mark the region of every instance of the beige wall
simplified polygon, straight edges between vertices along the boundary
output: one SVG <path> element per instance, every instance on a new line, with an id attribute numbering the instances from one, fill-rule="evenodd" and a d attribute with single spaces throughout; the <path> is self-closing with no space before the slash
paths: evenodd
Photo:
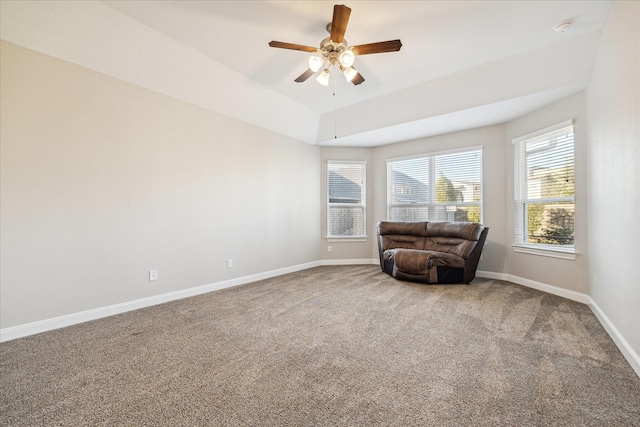
<path id="1" fill-rule="evenodd" d="M 586 108 L 588 121 L 589 193 L 589 294 L 626 343 L 635 354 L 636 370 L 640 373 L 640 135 L 640 3 L 636 1 L 614 1 L 602 33 L 591 81 L 586 92 Z"/>
<path id="2" fill-rule="evenodd" d="M 507 202 L 507 233 L 509 242 L 514 242 L 514 206 L 512 202 L 514 193 L 514 156 L 512 139 L 528 134 L 568 120 L 574 120 L 575 160 L 575 203 L 576 207 L 575 220 L 575 243 L 576 256 L 575 260 L 569 260 L 515 252 L 510 247 L 507 251 L 506 263 L 508 274 L 561 288 L 586 294 L 587 290 L 588 249 L 587 224 L 587 142 L 585 130 L 584 93 L 581 92 L 508 123 L 506 139 L 507 179 L 506 194 Z"/>
<path id="3" fill-rule="evenodd" d="M 319 260 L 320 186 L 319 148 L 256 127 L 53 58 L 2 41 L 1 50 L 1 192 L 1 245 L 0 328 L 5 328 L 226 280 Z M 159 270 L 158 282 L 148 282 L 149 269 Z M 232 270 L 225 267 L 228 257 L 235 261 Z"/>

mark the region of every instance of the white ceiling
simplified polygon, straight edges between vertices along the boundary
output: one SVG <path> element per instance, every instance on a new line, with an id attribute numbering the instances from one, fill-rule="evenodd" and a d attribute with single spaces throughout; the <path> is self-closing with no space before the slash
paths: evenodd
<path id="1" fill-rule="evenodd" d="M 334 1 L 20 1 L 4 0 L 0 1 L 1 39 L 36 50 L 312 144 L 344 146 L 373 146 L 508 121 L 583 89 L 588 83 L 600 32 L 610 6 L 610 1 L 345 1 L 352 11 L 345 37 L 351 45 L 401 38 L 403 46 L 400 52 L 358 56 L 355 65 L 367 81 L 355 87 L 336 72 L 329 87 L 320 86 L 312 77 L 303 84 L 292 81 L 307 68 L 308 52 L 269 48 L 269 40 L 316 46 L 328 35 L 324 27 L 331 20 Z M 557 34 L 553 27 L 565 20 L 574 21 L 570 30 Z"/>

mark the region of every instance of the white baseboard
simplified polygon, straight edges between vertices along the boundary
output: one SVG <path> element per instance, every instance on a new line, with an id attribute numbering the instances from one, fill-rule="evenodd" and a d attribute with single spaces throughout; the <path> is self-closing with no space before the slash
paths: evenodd
<path id="1" fill-rule="evenodd" d="M 514 283 L 524 286 L 542 291 L 551 294 L 559 296 L 578 302 L 585 304 L 588 304 L 590 299 L 588 295 L 579 292 L 573 291 L 536 281 L 505 273 L 499 273 L 477 270 L 476 276 L 484 278 L 508 281 Z"/>
<path id="2" fill-rule="evenodd" d="M 588 304 L 592 311 L 619 349 L 627 361 L 631 366 L 640 378 L 640 357 L 632 348 L 596 303 L 589 296 L 589 300 Z"/>
<path id="3" fill-rule="evenodd" d="M 340 265 L 374 265 L 379 264 L 379 259 L 346 259 L 348 260 L 340 259 L 331 259 L 329 260 L 321 260 L 319 264 L 323 266 Z"/>
<path id="4" fill-rule="evenodd" d="M 0 329 L 0 342 L 3 342 L 81 323 L 106 317 L 151 306 L 227 288 L 303 270 L 321 265 L 318 261 L 302 264 L 228 280 L 140 299 L 66 315 L 7 328 Z"/>
<path id="5" fill-rule="evenodd" d="M 508 274 L 483 271 L 477 271 L 477 276 L 490 279 L 503 280 L 529 287 L 548 293 L 556 295 L 578 302 L 588 305 L 591 310 L 619 349 L 636 374 L 640 377 L 640 357 L 632 348 L 609 319 L 593 300 L 588 295 L 560 288 L 550 285 Z"/>

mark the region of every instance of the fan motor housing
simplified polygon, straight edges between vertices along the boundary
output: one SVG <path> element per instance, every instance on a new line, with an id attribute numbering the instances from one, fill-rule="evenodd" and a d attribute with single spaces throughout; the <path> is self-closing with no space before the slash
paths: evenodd
<path id="1" fill-rule="evenodd" d="M 336 62 L 342 53 L 348 49 L 348 45 L 346 40 L 344 40 L 340 43 L 333 42 L 329 36 L 320 42 L 320 47 L 319 51 L 325 59 L 329 60 L 332 64 Z"/>

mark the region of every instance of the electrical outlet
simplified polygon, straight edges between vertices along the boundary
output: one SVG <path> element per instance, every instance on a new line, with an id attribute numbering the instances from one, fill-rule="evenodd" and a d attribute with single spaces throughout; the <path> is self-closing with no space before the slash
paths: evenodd
<path id="1" fill-rule="evenodd" d="M 158 270 L 149 270 L 149 281 L 154 281 L 158 280 Z"/>
<path id="2" fill-rule="evenodd" d="M 233 266 L 233 259 L 228 259 L 227 262 L 227 268 L 232 268 Z"/>
<path id="3" fill-rule="evenodd" d="M 332 247 L 330 244 L 328 247 L 327 245 L 327 250 L 328 252 L 332 252 Z"/>

